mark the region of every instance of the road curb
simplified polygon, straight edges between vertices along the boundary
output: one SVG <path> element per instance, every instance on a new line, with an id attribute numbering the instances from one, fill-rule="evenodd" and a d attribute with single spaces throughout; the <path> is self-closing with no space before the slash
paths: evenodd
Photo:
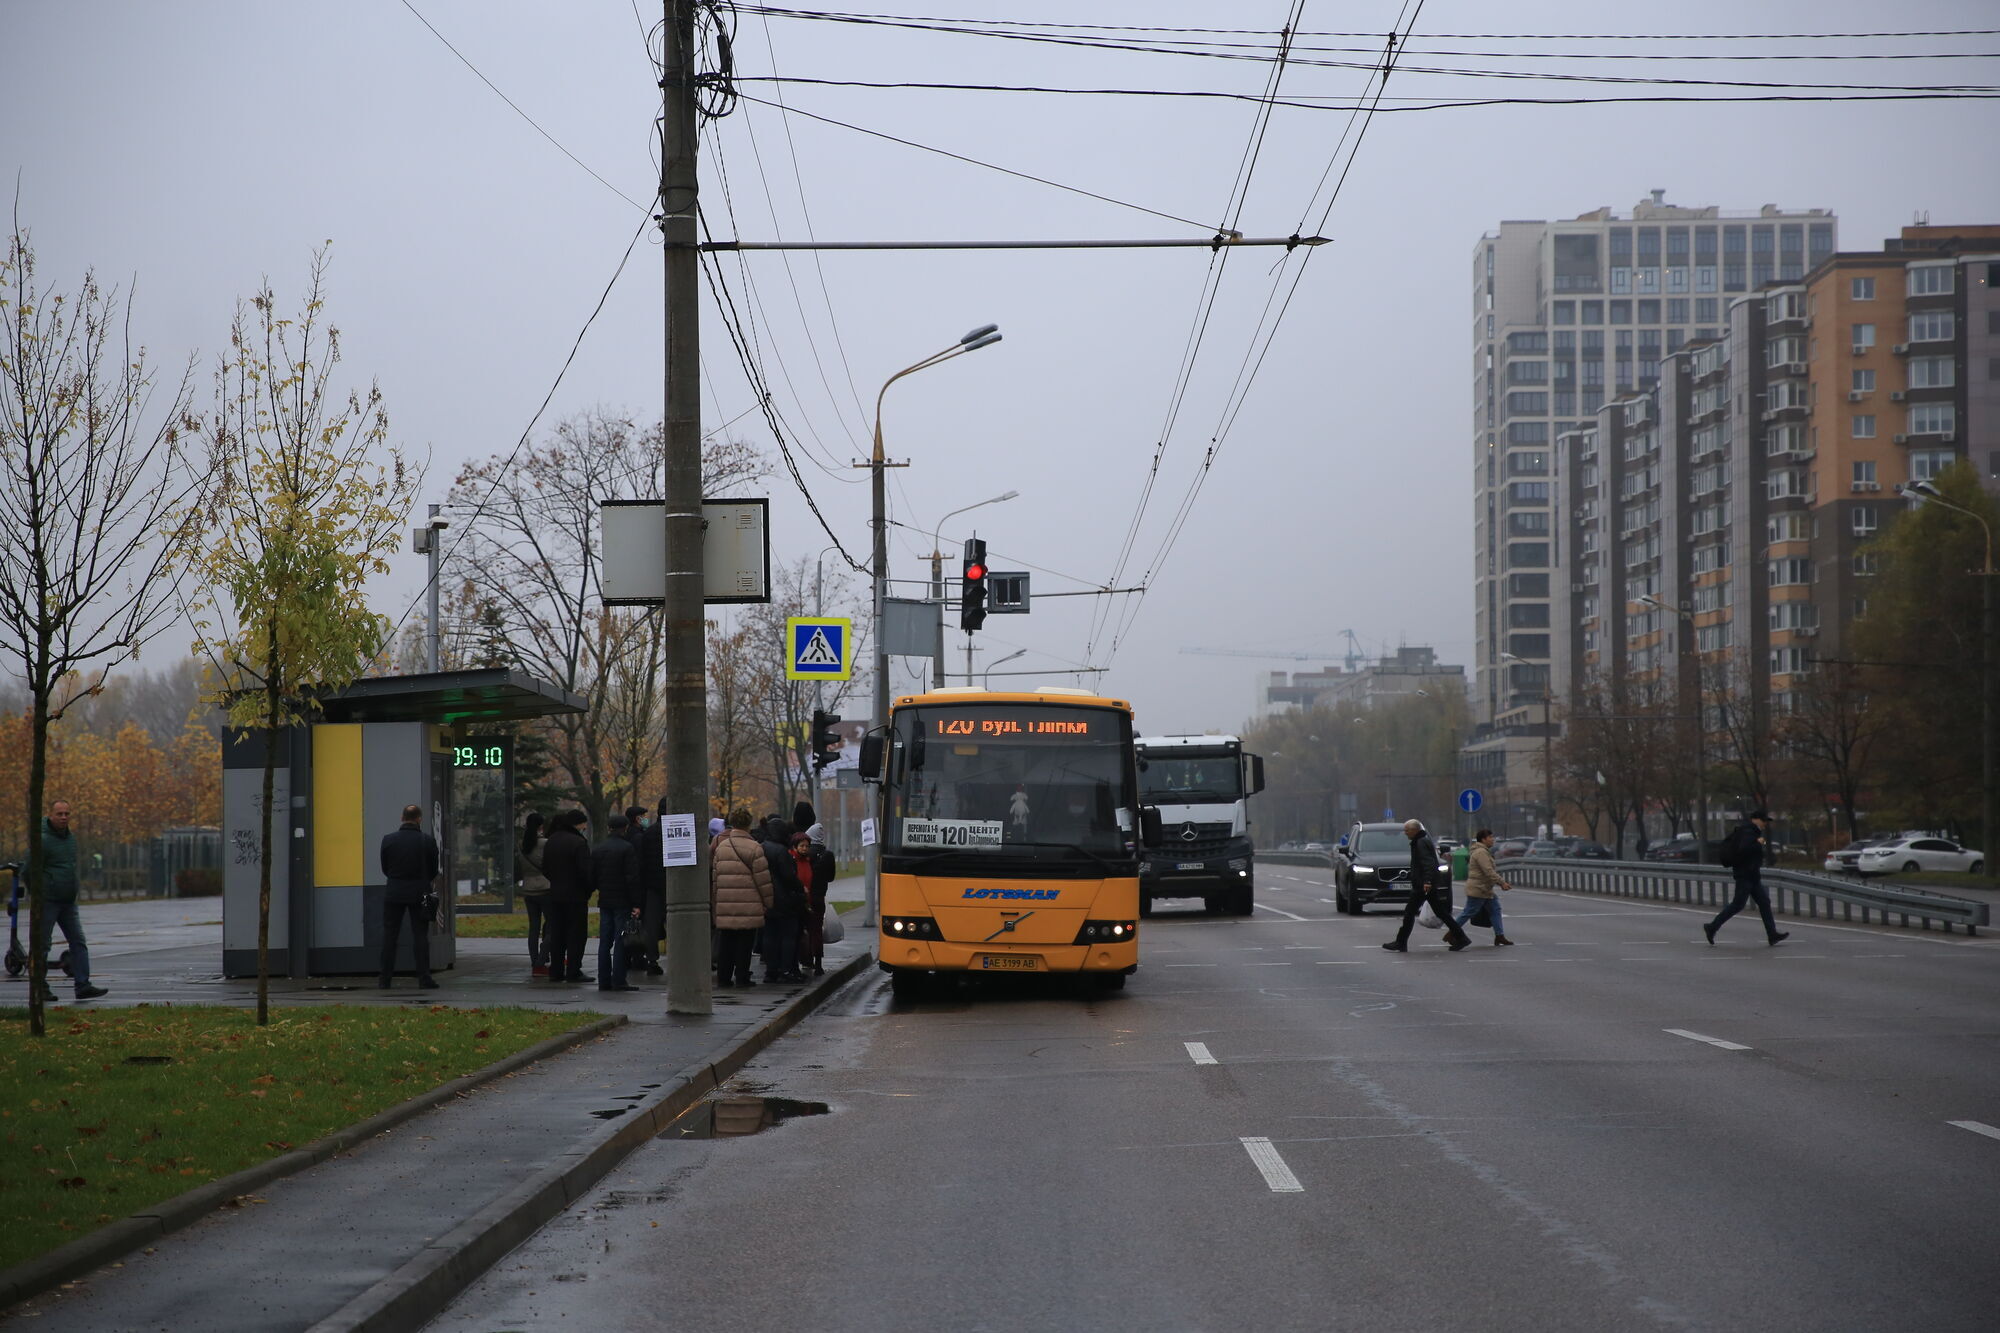
<path id="1" fill-rule="evenodd" d="M 585 1195 L 619 1163 L 736 1072 L 872 962 L 872 951 L 864 950 L 814 983 L 743 1037 L 721 1044 L 712 1055 L 675 1073 L 666 1089 L 633 1108 L 630 1117 L 587 1135 L 540 1170 L 433 1242 L 410 1261 L 326 1318 L 310 1326 L 307 1333 L 414 1333 L 502 1258 Z"/>
<path id="2" fill-rule="evenodd" d="M 203 1218 L 231 1200 L 275 1181 L 315 1166 L 464 1093 L 627 1023 L 625 1015 L 608 1015 L 595 1022 L 538 1042 L 493 1064 L 450 1081 L 306 1145 L 182 1193 L 0 1273 L 0 1312 L 121 1258 Z"/>

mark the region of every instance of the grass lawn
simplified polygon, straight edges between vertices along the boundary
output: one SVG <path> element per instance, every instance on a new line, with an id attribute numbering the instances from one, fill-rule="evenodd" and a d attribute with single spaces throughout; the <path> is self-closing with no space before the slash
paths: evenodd
<path id="1" fill-rule="evenodd" d="M 842 914 L 862 905 L 863 900 L 859 899 L 849 900 L 839 900 L 829 899 L 828 905 L 830 910 L 837 915 Z"/>
<path id="2" fill-rule="evenodd" d="M 321 1007 L 274 1009 L 270 1025 L 260 1029 L 246 1010 L 142 1005 L 131 1009 L 50 1012 L 47 1037 L 29 1037 L 25 1009 L 0 1010 L 0 1217 L 0 1268 L 13 1265 L 163 1199 L 300 1146 L 547 1038 L 592 1022 L 598 1014 L 495 1009 Z"/>
<path id="3" fill-rule="evenodd" d="M 528 932 L 528 918 L 524 907 L 512 913 L 456 914 L 454 921 L 455 934 L 464 938 L 493 938 L 526 939 Z M 588 913 L 588 933 L 586 937 L 593 955 L 600 928 L 598 911 L 593 906 Z"/>

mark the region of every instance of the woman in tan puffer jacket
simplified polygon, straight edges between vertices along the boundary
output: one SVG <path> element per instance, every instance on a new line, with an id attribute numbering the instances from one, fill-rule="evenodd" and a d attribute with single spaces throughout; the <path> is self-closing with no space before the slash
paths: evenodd
<path id="1" fill-rule="evenodd" d="M 1493 834 L 1491 829 L 1480 829 L 1471 848 L 1465 905 L 1455 919 L 1461 930 L 1470 917 L 1484 906 L 1487 913 L 1487 922 L 1495 931 L 1495 946 L 1508 946 L 1514 942 L 1505 935 L 1500 905 L 1495 889 L 1509 891 L 1512 887 L 1499 873 L 1492 854 Z"/>
<path id="2" fill-rule="evenodd" d="M 775 902 L 771 871 L 761 843 L 749 831 L 752 816 L 746 808 L 730 814 L 727 828 L 716 838 L 711 855 L 711 919 L 718 934 L 715 957 L 717 986 L 751 986 L 751 952 L 757 933 L 765 925 L 765 914 Z"/>

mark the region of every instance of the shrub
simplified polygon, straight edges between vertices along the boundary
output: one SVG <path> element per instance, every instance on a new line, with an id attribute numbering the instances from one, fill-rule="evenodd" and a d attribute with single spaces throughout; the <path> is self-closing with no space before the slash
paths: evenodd
<path id="1" fill-rule="evenodd" d="M 175 891 L 177 897 L 197 897 L 220 896 L 223 890 L 221 870 L 211 867 L 188 867 L 177 872 L 175 876 Z"/>

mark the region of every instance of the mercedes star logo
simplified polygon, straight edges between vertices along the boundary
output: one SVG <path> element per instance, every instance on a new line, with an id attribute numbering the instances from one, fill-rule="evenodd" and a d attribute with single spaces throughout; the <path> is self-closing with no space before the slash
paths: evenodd
<path id="1" fill-rule="evenodd" d="M 1181 839 L 1185 841 L 1195 841 L 1198 835 L 1195 824 L 1190 820 L 1184 824 L 1180 834 Z"/>

